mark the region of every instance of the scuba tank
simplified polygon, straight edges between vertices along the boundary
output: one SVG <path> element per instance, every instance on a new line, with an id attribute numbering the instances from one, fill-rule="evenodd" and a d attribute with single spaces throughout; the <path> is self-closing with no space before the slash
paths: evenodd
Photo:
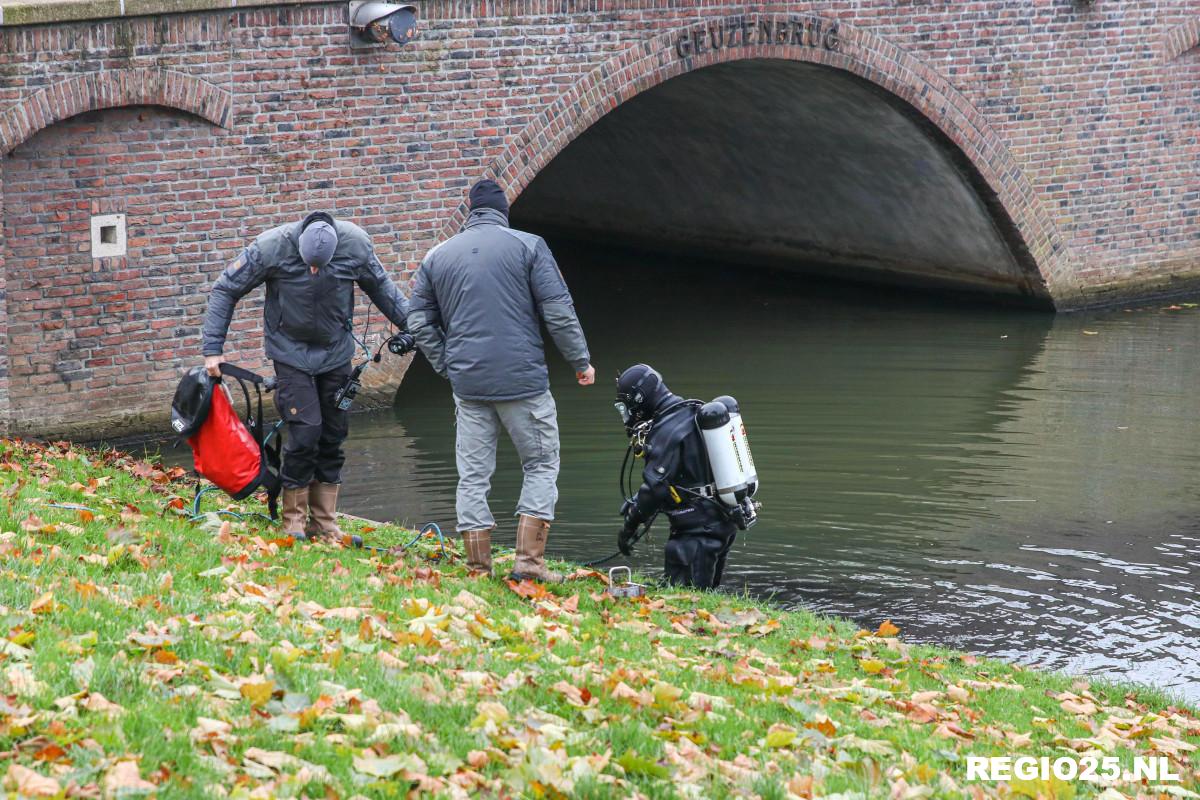
<path id="1" fill-rule="evenodd" d="M 717 398 L 713 401 L 723 404 L 729 412 L 730 422 L 734 429 L 735 441 L 738 450 L 742 457 L 743 474 L 742 479 L 746 486 L 746 497 L 753 497 L 757 493 L 758 485 L 758 479 L 739 405 L 735 398 L 725 395 Z"/>
<path id="2" fill-rule="evenodd" d="M 697 416 L 714 481 L 716 497 L 724 505 L 731 508 L 739 506 L 746 493 L 747 485 L 743 478 L 744 470 L 734 425 L 727 407 L 722 403 L 714 401 L 702 406 Z"/>
<path id="3" fill-rule="evenodd" d="M 758 481 L 737 402 L 732 397 L 724 396 L 701 407 L 696 418 L 704 443 L 714 483 L 714 496 L 731 514 L 743 529 L 753 525 L 756 520 L 755 504 L 751 499 L 758 489 Z"/>

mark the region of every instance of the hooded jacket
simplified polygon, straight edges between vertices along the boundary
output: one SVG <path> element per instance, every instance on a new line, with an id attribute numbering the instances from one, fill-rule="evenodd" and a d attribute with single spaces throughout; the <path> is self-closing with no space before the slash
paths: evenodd
<path id="1" fill-rule="evenodd" d="M 236 303 L 260 284 L 266 283 L 266 301 L 264 309 L 264 342 L 267 357 L 315 376 L 345 365 L 352 357 L 356 346 L 351 334 L 354 302 L 353 285 L 357 283 L 380 310 L 395 326 L 405 330 L 408 302 L 387 275 L 374 252 L 369 234 L 352 222 L 337 220 L 335 225 L 339 241 L 331 262 L 314 274 L 300 257 L 298 241 L 304 222 L 282 225 L 262 233 L 220 276 L 213 287 L 203 325 L 203 355 L 221 355 Z"/>
<path id="2" fill-rule="evenodd" d="M 560 352 L 578 373 L 590 364 L 590 355 L 568 288 L 544 239 L 509 227 L 504 213 L 487 207 L 471 211 L 463 231 L 428 252 L 415 279 L 408 319 L 410 331 L 436 372 L 450 380 L 454 394 L 462 399 L 496 402 L 534 397 L 548 390 L 549 383 L 541 330 L 543 322 Z"/>

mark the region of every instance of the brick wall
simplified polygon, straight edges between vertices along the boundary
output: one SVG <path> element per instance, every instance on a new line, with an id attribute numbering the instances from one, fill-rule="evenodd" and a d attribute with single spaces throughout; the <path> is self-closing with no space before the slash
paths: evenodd
<path id="1" fill-rule="evenodd" d="M 236 239 L 221 229 L 231 208 L 233 169 L 223 154 L 210 125 L 180 111 L 144 106 L 81 114 L 41 131 L 15 149 L 3 166 L 8 237 L 8 344 L 10 413 L 19 420 L 71 421 L 89 418 L 97 406 L 143 411 L 143 399 L 170 395 L 175 374 L 169 367 L 195 360 L 196 319 L 204 312 L 205 287 Z M 90 214 L 124 212 L 128 221 L 128 257 L 92 259 L 90 249 Z M 244 331 L 252 320 L 243 313 L 238 325 Z"/>
<path id="2" fill-rule="evenodd" d="M 257 232 L 323 206 L 365 225 L 396 278 L 408 278 L 423 252 L 461 220 L 464 188 L 485 173 L 501 175 L 517 194 L 563 146 L 622 100 L 682 72 L 732 58 L 769 57 L 815 61 L 860 75 L 909 102 L 957 145 L 991 188 L 1061 308 L 1195 286 L 1200 272 L 1200 53 L 1193 0 L 1101 0 L 1084 9 L 1064 0 L 874 0 L 747 4 L 652 0 L 465 0 L 423 3 L 421 38 L 404 49 L 349 50 L 345 4 L 315 4 L 0 28 L 0 173 L 0 291 L 7 291 L 0 320 L 9 374 L 0 378 L 0 413 L 12 428 L 61 429 L 80 419 L 95 425 L 159 416 L 180 368 L 196 359 L 203 289 Z M 677 31 L 749 14 L 756 18 L 805 14 L 840 23 L 841 45 L 836 52 L 798 44 L 758 44 L 678 59 L 673 48 Z M 87 225 L 94 208 L 128 214 L 130 256 L 116 264 L 89 258 Z M 248 307 L 236 319 L 252 357 L 257 314 Z"/>

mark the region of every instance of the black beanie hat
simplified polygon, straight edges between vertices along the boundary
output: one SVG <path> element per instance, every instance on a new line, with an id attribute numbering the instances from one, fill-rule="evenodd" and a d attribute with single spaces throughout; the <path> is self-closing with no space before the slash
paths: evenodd
<path id="1" fill-rule="evenodd" d="M 509 211 L 509 206 L 504 191 L 495 181 L 488 179 L 478 181 L 472 186 L 469 192 L 469 203 L 472 210 L 479 208 L 491 208 L 507 215 Z"/>

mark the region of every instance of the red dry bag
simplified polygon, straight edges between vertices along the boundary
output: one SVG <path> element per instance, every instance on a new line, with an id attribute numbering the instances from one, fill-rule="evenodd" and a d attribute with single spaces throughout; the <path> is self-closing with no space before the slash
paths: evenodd
<path id="1" fill-rule="evenodd" d="M 235 411 L 223 385 L 218 387 L 213 393 L 208 415 L 199 431 L 187 440 L 193 451 L 195 471 L 235 499 L 240 500 L 252 494 L 261 483 L 264 467 L 264 455 L 257 441 Z"/>
<path id="2" fill-rule="evenodd" d="M 281 486 L 279 471 L 281 449 L 279 439 L 270 448 L 264 441 L 262 411 L 262 377 L 230 364 L 221 364 L 222 376 L 237 380 L 245 398 L 247 410 L 245 419 L 240 418 L 234 408 L 225 383 L 206 374 L 203 367 L 194 368 L 181 381 L 172 404 L 172 427 L 192 448 L 195 471 L 236 500 L 244 499 L 260 489 L 266 489 L 271 517 L 275 519 Z M 258 401 L 256 415 L 252 409 L 247 382 L 254 386 Z"/>

